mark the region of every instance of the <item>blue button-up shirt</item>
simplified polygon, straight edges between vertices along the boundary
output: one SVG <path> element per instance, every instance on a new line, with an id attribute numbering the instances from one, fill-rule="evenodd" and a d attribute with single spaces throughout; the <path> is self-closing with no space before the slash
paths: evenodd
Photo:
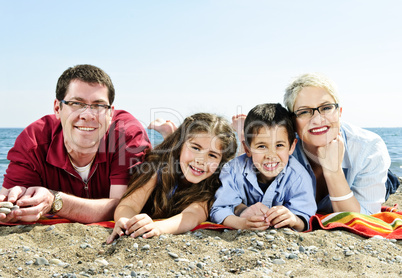
<path id="1" fill-rule="evenodd" d="M 211 210 L 210 216 L 212 221 L 216 223 L 222 223 L 227 216 L 234 215 L 234 208 L 242 203 L 249 207 L 259 201 L 268 207 L 283 205 L 296 215 L 304 218 L 307 224 L 311 216 L 315 214 L 316 210 L 316 205 L 311 177 L 309 175 L 305 169 L 294 157 L 290 156 L 289 162 L 269 186 L 265 193 L 261 190 L 257 180 L 257 174 L 254 169 L 252 159 L 243 154 L 227 163 L 221 171 L 220 178 L 222 184 L 215 194 L 216 199 Z"/>
<path id="2" fill-rule="evenodd" d="M 374 133 L 346 123 L 341 123 L 341 133 L 344 140 L 345 148 L 344 158 L 342 162 L 342 167 L 347 181 L 357 200 L 359 201 L 361 209 L 360 213 L 370 215 L 381 211 L 381 205 L 385 200 L 385 191 L 386 193 L 385 183 L 387 179 L 387 173 L 391 162 L 390 157 L 385 144 L 381 137 Z M 295 150 L 293 154 L 298 160 L 308 171 L 313 181 L 314 191 L 316 188 L 316 179 L 311 166 L 302 148 L 302 141 L 299 139 Z M 333 212 L 332 204 L 328 195 L 317 204 L 319 213 L 329 213 Z"/>

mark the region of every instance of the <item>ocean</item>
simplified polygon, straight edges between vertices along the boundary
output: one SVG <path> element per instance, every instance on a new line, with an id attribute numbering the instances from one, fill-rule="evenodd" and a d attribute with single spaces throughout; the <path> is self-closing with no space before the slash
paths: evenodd
<path id="1" fill-rule="evenodd" d="M 397 176 L 402 177 L 402 128 L 367 128 L 367 129 L 376 133 L 382 137 L 386 144 L 391 158 L 391 171 L 395 173 Z M 9 162 L 6 157 L 9 150 L 14 144 L 15 139 L 20 133 L 24 129 L 20 128 L 0 128 L 0 186 L 3 182 L 3 176 L 7 168 Z M 154 146 L 160 143 L 163 139 L 161 135 L 157 131 L 146 129 L 152 144 Z"/>

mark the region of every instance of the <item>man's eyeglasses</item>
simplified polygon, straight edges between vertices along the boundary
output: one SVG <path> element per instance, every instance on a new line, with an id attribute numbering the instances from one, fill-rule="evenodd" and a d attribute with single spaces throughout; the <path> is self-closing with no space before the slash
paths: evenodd
<path id="1" fill-rule="evenodd" d="M 332 104 L 328 104 L 322 105 L 316 108 L 310 108 L 300 109 L 296 111 L 295 110 L 293 114 L 298 118 L 305 119 L 311 118 L 314 114 L 315 111 L 318 111 L 321 115 L 325 115 L 332 114 L 339 106 L 339 104 L 338 103 L 334 103 Z"/>
<path id="2" fill-rule="evenodd" d="M 67 105 L 74 111 L 83 110 L 83 111 L 88 107 L 90 107 L 91 111 L 98 114 L 103 113 L 104 113 L 109 109 L 111 108 L 111 105 L 103 104 L 88 104 L 76 101 L 70 101 L 60 100 L 60 102 Z"/>

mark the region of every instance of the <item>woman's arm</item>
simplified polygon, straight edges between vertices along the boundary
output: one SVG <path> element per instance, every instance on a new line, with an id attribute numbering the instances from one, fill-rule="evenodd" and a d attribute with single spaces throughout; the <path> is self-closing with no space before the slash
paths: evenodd
<path id="1" fill-rule="evenodd" d="M 361 208 L 358 200 L 353 196 L 346 199 L 341 198 L 351 193 L 351 189 L 347 181 L 342 168 L 342 162 L 344 158 L 345 147 L 343 139 L 341 135 L 338 135 L 336 139 L 335 139 L 325 146 L 318 148 L 318 159 L 321 166 L 328 190 L 329 196 L 334 198 L 336 200 L 331 201 L 334 212 L 340 212 L 344 211 L 360 213 Z"/>

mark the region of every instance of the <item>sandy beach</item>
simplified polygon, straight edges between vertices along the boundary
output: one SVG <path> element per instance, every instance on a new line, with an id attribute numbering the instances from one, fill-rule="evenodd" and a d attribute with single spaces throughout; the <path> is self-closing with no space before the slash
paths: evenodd
<path id="1" fill-rule="evenodd" d="M 109 246 L 104 241 L 112 230 L 98 226 L 90 226 L 74 223 L 75 224 L 0 226 L 0 277 L 343 277 L 402 277 L 402 240 L 392 240 L 373 238 L 367 239 L 346 231 L 336 230 L 319 230 L 307 233 L 298 233 L 288 229 L 272 229 L 260 232 L 229 230 L 221 231 L 199 230 L 181 235 L 165 235 L 150 239 L 122 237 Z M 385 205 L 392 206 L 396 204 L 402 207 L 402 188 L 398 192 L 390 197 Z"/>

